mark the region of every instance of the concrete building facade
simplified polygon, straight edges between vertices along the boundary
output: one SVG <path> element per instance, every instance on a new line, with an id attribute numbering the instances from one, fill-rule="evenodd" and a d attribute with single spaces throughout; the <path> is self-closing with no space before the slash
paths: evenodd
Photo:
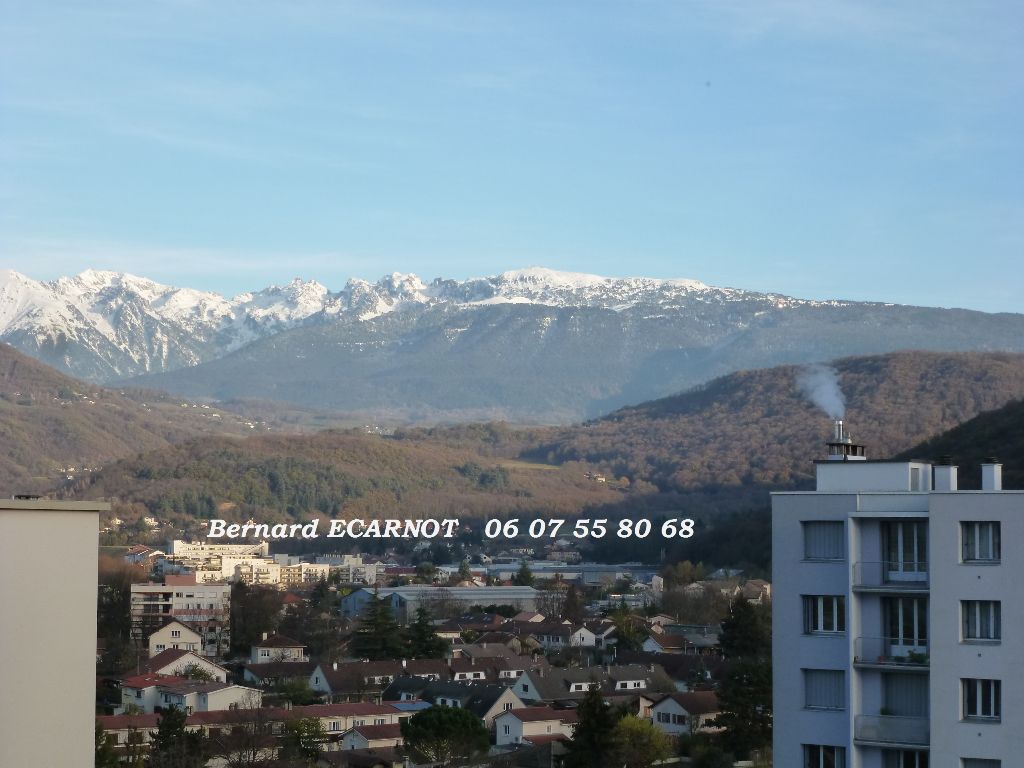
<path id="1" fill-rule="evenodd" d="M 97 565 L 100 512 L 109 512 L 109 504 L 93 502 L 60 502 L 38 499 L 0 500 L 0 622 L 0 678 L 4 683 L 0 698 L 0 766 L 46 765 L 55 768 L 75 768 L 90 760 L 94 749 L 96 658 Z M 60 575 L 53 575 L 48 592 L 28 576 L 40 573 L 40 552 L 45 550 L 47 560 L 59 564 Z M 53 723 L 60 723 L 60 738 L 54 738 Z M 50 682 L 59 681 L 59 690 Z"/>
<path id="2" fill-rule="evenodd" d="M 1002 490 L 1000 465 L 993 460 L 983 465 L 981 491 L 959 491 L 956 466 L 926 461 L 868 461 L 839 426 L 827 460 L 818 462 L 816 491 L 773 494 L 773 587 L 774 758 L 778 764 L 819 768 L 1006 768 L 1019 765 L 1024 749 L 1024 688 L 1013 664 L 1024 648 L 1024 616 L 1010 599 L 1017 581 L 1024 573 L 1024 527 L 1024 492 Z"/>

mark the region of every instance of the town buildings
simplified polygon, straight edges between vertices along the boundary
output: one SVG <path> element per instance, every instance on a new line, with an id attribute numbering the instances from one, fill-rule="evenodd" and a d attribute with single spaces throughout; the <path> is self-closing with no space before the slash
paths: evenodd
<path id="1" fill-rule="evenodd" d="M 981 491 L 958 491 L 958 469 L 943 461 L 867 461 L 863 448 L 850 440 L 839 422 L 826 460 L 818 462 L 816 490 L 773 495 L 773 587 L 774 760 L 780 765 L 821 768 L 1009 768 L 1020 765 L 1024 748 L 1024 689 L 1015 666 L 1024 648 L 1024 616 L 1010 599 L 1024 571 L 1024 493 L 1001 489 L 1001 466 L 993 459 L 981 466 Z"/>
<path id="2" fill-rule="evenodd" d="M 209 657 L 214 657 L 224 654 L 230 646 L 230 584 L 196 584 L 195 574 L 181 575 L 168 574 L 162 583 L 140 583 L 131 585 L 130 607 L 133 639 L 142 642 L 173 618 L 191 628 L 200 635 L 201 648 L 195 650 Z"/>

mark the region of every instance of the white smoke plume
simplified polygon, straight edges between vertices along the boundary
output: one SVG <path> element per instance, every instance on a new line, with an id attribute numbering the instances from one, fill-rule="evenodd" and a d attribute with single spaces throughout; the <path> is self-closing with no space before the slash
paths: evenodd
<path id="1" fill-rule="evenodd" d="M 797 382 L 803 394 L 815 404 L 821 408 L 833 419 L 842 419 L 845 412 L 845 398 L 839 385 L 838 372 L 830 366 L 815 364 L 806 367 L 799 375 Z"/>

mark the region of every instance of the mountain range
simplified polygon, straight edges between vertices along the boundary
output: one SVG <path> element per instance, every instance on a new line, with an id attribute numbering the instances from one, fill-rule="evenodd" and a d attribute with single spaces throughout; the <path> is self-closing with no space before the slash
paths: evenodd
<path id="1" fill-rule="evenodd" d="M 299 407 L 351 414 L 354 418 L 409 423 L 502 419 L 531 424 L 568 423 L 685 390 L 734 371 L 910 349 L 1024 351 L 1024 315 L 845 301 L 814 301 L 703 284 L 699 281 L 603 277 L 533 268 L 462 281 L 393 274 L 374 283 L 352 279 L 337 293 L 316 282 L 295 281 L 228 299 L 213 293 L 165 286 L 133 275 L 92 271 L 50 282 L 38 282 L 12 271 L 0 272 L 0 340 L 67 373 L 92 381 L 161 389 L 198 401 L 275 401 Z"/>

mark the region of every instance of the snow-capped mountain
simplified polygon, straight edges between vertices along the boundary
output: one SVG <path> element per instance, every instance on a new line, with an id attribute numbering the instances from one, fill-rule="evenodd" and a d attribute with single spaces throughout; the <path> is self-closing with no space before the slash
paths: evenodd
<path id="1" fill-rule="evenodd" d="M 463 281 L 437 279 L 428 284 L 415 275 L 394 273 L 375 282 L 352 278 L 341 291 L 332 292 L 316 281 L 294 280 L 290 283 L 228 298 L 211 292 L 169 286 L 129 274 L 92 270 L 44 283 L 10 270 L 0 272 L 0 340 L 80 377 L 101 381 L 192 366 L 218 358 L 247 344 L 301 324 L 329 322 L 340 319 L 367 321 L 404 308 L 443 305 L 466 307 L 500 304 L 533 304 L 556 307 L 600 307 L 620 310 L 640 304 L 665 304 L 695 296 L 723 300 L 756 295 L 740 291 L 717 289 L 692 280 L 657 280 L 646 278 L 613 278 L 533 268 Z"/>
<path id="2" fill-rule="evenodd" d="M 133 383 L 196 398 L 277 400 L 315 408 L 413 420 L 500 418 L 547 422 L 572 420 L 676 392 L 732 371 L 905 349 L 1024 351 L 1024 316 L 840 301 L 813 301 L 707 285 L 699 281 L 609 277 L 531 268 L 467 280 L 433 279 L 396 273 L 372 282 L 353 278 L 338 291 L 302 279 L 229 298 L 213 293 L 167 286 L 126 274 L 93 271 L 42 283 L 13 272 L 0 272 L 0 340 L 75 376 L 101 382 L 133 378 Z"/>

